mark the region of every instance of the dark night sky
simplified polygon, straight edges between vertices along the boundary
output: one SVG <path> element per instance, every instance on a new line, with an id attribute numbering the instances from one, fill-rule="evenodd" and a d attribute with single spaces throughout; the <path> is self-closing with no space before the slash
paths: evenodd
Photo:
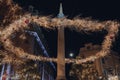
<path id="1" fill-rule="evenodd" d="M 92 19 L 96 19 L 101 21 L 108 20 L 115 20 L 119 21 L 120 19 L 120 10 L 119 12 L 120 5 L 118 1 L 116 0 L 82 0 L 14 0 L 18 3 L 25 9 L 28 8 L 29 5 L 33 5 L 35 9 L 39 10 L 40 14 L 43 15 L 51 15 L 56 16 L 58 14 L 59 4 L 61 2 L 63 3 L 64 13 L 68 18 L 72 18 L 79 15 L 84 18 L 85 17 L 91 17 Z M 88 34 L 84 34 L 84 32 L 78 32 L 67 29 L 65 31 L 65 39 L 66 45 L 65 43 L 66 49 L 66 57 L 70 57 L 67 55 L 71 52 L 73 52 L 76 56 L 79 52 L 80 47 L 84 47 L 82 46 L 86 43 L 92 42 L 94 44 L 101 44 L 103 40 L 106 33 L 105 31 L 97 33 L 98 32 Z M 57 53 L 57 31 L 43 29 L 43 33 L 47 42 L 49 47 L 50 53 L 52 57 L 56 57 Z M 120 41 L 119 43 L 120 34 L 116 39 L 116 41 L 113 46 L 113 49 L 118 52 L 120 52 Z"/>

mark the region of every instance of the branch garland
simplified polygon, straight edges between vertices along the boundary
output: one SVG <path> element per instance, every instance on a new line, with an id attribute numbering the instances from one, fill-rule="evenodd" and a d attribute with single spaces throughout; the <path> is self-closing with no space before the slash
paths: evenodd
<path id="1" fill-rule="evenodd" d="M 20 29 L 25 30 L 23 29 L 28 28 L 28 25 L 32 22 L 34 22 L 46 28 L 53 29 L 60 27 L 66 27 L 77 30 L 78 31 L 99 31 L 103 30 L 103 29 L 108 31 L 108 34 L 106 36 L 104 41 L 103 42 L 102 46 L 102 50 L 95 55 L 88 57 L 84 59 L 65 59 L 66 63 L 72 63 L 76 62 L 78 64 L 84 63 L 90 61 L 94 61 L 96 59 L 106 56 L 110 51 L 111 45 L 112 47 L 112 42 L 114 41 L 117 34 L 118 33 L 119 23 L 114 21 L 106 21 L 102 22 L 85 19 L 77 19 L 71 20 L 66 18 L 62 18 L 62 19 L 46 17 L 32 16 L 29 14 L 25 14 L 27 15 L 22 16 L 20 19 L 15 21 L 4 29 L 2 30 L 0 30 L 0 40 L 3 44 L 6 50 L 7 50 L 13 53 L 18 57 L 32 60 L 45 61 L 50 61 L 57 62 L 57 59 L 53 58 L 49 58 L 45 57 L 32 55 L 23 51 L 22 49 L 17 47 L 13 46 L 10 40 L 10 35 L 16 31 L 19 31 Z"/>

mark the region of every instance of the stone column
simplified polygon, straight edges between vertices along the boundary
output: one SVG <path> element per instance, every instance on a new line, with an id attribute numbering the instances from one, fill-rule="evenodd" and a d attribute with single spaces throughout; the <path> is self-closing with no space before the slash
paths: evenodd
<path id="1" fill-rule="evenodd" d="M 66 80 L 65 75 L 65 50 L 64 37 L 64 28 L 63 27 L 59 27 L 58 30 L 58 46 L 57 59 L 57 80 Z"/>
<path id="2" fill-rule="evenodd" d="M 100 76 L 104 75 L 102 73 L 102 70 L 101 59 L 97 59 L 95 62 L 97 71 L 98 71 L 98 75 Z"/>

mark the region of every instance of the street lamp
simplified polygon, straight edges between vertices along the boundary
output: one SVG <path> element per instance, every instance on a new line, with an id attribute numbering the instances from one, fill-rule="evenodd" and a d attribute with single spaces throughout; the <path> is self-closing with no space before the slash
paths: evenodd
<path id="1" fill-rule="evenodd" d="M 74 55 L 74 53 L 70 53 L 69 56 L 69 57 L 73 57 Z"/>

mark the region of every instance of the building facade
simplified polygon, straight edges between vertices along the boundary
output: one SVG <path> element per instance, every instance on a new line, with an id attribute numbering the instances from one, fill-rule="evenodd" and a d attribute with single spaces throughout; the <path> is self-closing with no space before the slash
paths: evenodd
<path id="1" fill-rule="evenodd" d="M 28 31 L 27 29 L 26 33 L 25 33 L 21 35 L 21 33 L 17 33 L 17 35 L 15 34 L 12 35 L 13 41 L 15 46 L 18 47 L 22 48 L 25 52 L 36 55 L 41 56 L 49 57 L 47 46 L 46 41 L 45 43 L 44 35 L 42 33 L 40 26 L 34 23 L 32 23 L 28 26 L 33 27 Z M 37 66 L 34 70 L 40 75 L 40 80 L 55 80 L 56 69 L 55 68 L 54 64 L 51 62 L 43 62 L 35 61 L 31 61 L 27 63 L 31 65 L 27 65 L 30 66 L 35 66 L 33 65 Z M 13 65 L 9 64 L 4 64 L 0 66 L 0 70 L 1 74 L 0 72 L 1 77 L 0 75 L 1 79 L 0 80 L 2 80 L 2 76 L 4 76 L 4 73 L 7 72 L 7 76 L 9 74 L 15 77 L 16 75 L 15 70 L 14 68 L 18 69 L 16 68 L 18 67 L 13 67 Z M 33 15 L 37 15 L 39 14 L 38 10 L 34 10 L 33 8 L 34 8 L 33 6 L 29 6 L 29 12 Z M 25 68 L 25 66 L 22 66 L 22 68 Z M 32 71 L 34 69 L 29 69 Z M 26 79 L 29 80 L 31 79 Z M 1 49 L 1 45 L 0 47 Z"/>
<path id="2" fill-rule="evenodd" d="M 31 61 L 26 61 L 26 66 L 22 65 L 18 67 L 19 66 L 14 67 L 16 66 L 9 64 L 2 64 L 4 65 L 0 66 L 1 78 L 0 80 L 2 80 L 3 76 L 6 76 L 5 74 L 7 74 L 7 75 L 7 79 L 9 74 L 9 79 L 6 80 L 9 80 L 11 78 L 18 78 L 16 77 L 20 75 L 15 75 L 17 74 L 16 71 L 19 67 L 21 70 L 19 71 L 22 71 L 23 70 L 25 74 L 23 75 L 27 76 L 25 75 L 29 75 L 29 77 L 26 77 L 25 80 L 38 80 L 38 79 L 35 79 L 34 76 L 30 76 L 30 74 L 32 74 L 39 75 L 39 80 L 51 80 L 55 80 L 55 76 L 56 70 L 54 64 L 51 62 L 33 61 L 29 60 Z M 45 41 L 41 30 L 40 27 L 35 24 L 33 26 L 32 24 L 32 28 L 31 31 L 26 30 L 25 33 L 19 33 L 12 35 L 12 38 L 14 39 L 12 39 L 14 43 L 13 45 L 22 49 L 26 52 L 30 54 L 41 56 L 49 57 L 49 55 L 47 51 L 45 42 L 42 41 Z M 26 70 L 28 69 L 28 71 L 24 71 Z"/>
<path id="3" fill-rule="evenodd" d="M 105 77 L 105 79 L 109 80 L 113 80 L 112 78 L 116 78 L 117 79 L 113 79 L 116 80 L 120 80 L 119 78 L 120 76 L 120 56 L 118 55 L 119 54 L 113 51 L 111 51 L 108 55 L 102 58 L 100 58 L 96 60 L 93 62 L 94 66 L 94 67 L 97 71 L 99 76 L 99 78 Z M 91 44 L 86 44 L 85 47 L 81 48 L 79 54 L 80 57 L 84 58 L 94 55 L 101 50 L 101 46 L 99 45 L 93 45 L 90 43 Z"/>

